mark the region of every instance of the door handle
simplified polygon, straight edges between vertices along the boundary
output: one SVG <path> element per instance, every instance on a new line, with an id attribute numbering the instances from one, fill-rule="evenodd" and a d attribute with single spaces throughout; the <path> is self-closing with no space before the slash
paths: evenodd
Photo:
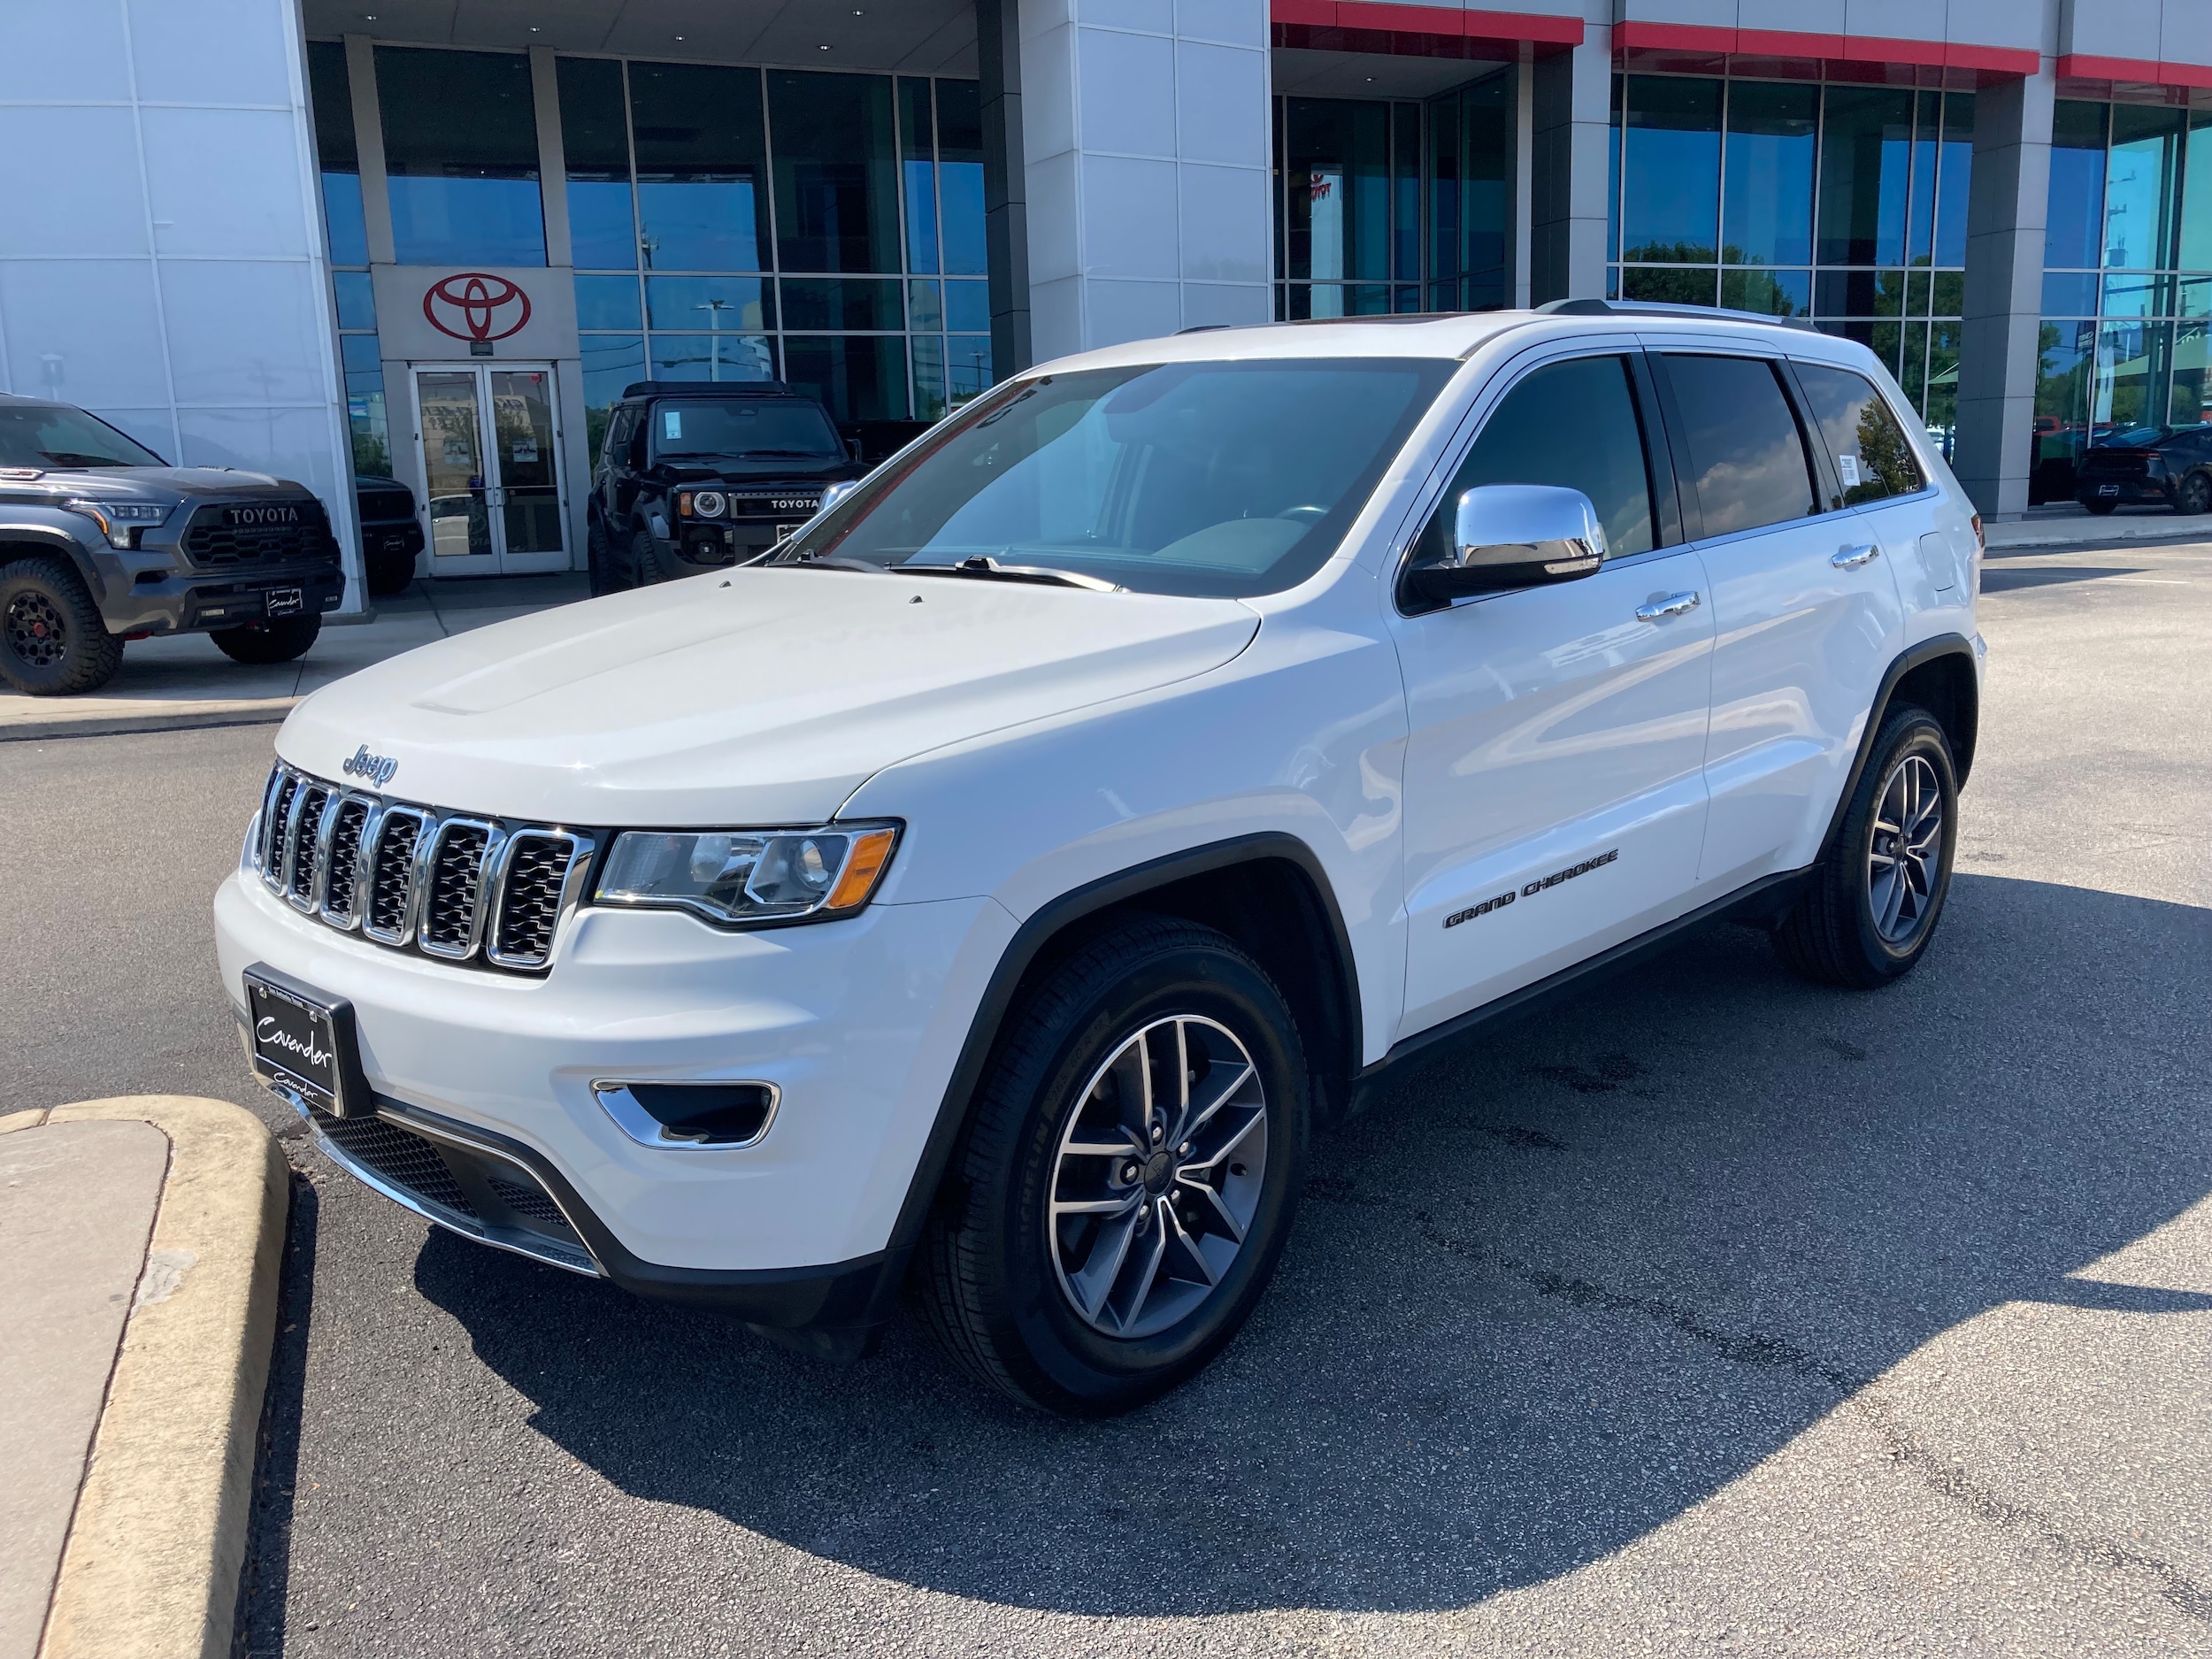
<path id="1" fill-rule="evenodd" d="M 1832 557 L 1831 563 L 1833 567 L 1841 570 L 1854 569 L 1867 564 L 1879 556 L 1881 549 L 1874 543 L 1859 547 L 1843 549 Z"/>
<path id="2" fill-rule="evenodd" d="M 1634 613 L 1640 621 L 1655 623 L 1664 618 L 1685 614 L 1695 609 L 1701 602 L 1700 594 L 1693 591 L 1679 593 L 1639 606 Z"/>

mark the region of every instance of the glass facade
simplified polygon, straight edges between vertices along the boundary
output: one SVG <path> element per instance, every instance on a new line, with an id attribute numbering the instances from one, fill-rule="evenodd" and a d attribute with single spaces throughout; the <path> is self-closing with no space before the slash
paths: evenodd
<path id="1" fill-rule="evenodd" d="M 544 265 L 546 254 L 534 96 L 528 58 L 519 53 L 460 51 L 377 46 L 376 79 L 388 173 L 388 193 L 397 262 L 405 265 Z"/>
<path id="2" fill-rule="evenodd" d="M 1973 94 L 1905 88 L 1671 74 L 1624 74 L 1614 77 L 1610 297 L 1724 306 L 1811 320 L 1821 329 L 1867 343 L 1891 370 L 1948 454 L 1955 419 L 1974 110 Z"/>
<path id="3" fill-rule="evenodd" d="M 336 42 L 311 42 L 308 57 L 325 220 L 340 344 L 341 366 L 350 426 L 353 469 L 357 476 L 389 477 L 392 473 L 389 434 L 369 263 L 357 142 L 353 125 L 350 81 L 343 47 Z"/>
<path id="4" fill-rule="evenodd" d="M 993 378 L 985 268 L 979 93 L 976 83 L 947 80 L 564 58 L 557 62 L 589 439 L 595 450 L 612 401 L 629 380 L 780 379 L 818 395 L 841 424 L 933 419 L 987 388 Z"/>
<path id="5" fill-rule="evenodd" d="M 1425 102 L 1278 97 L 1274 106 L 1276 315 L 1287 319 L 1439 311 L 1495 309 L 1511 303 L 1513 70 L 1496 68 L 1469 86 Z"/>
<path id="6" fill-rule="evenodd" d="M 2060 99 L 2055 108 L 2031 488 L 2032 501 L 2070 499 L 2076 461 L 2089 445 L 2116 431 L 2212 423 L 2212 379 L 2208 379 L 2208 326 L 2212 325 L 2212 111 L 2162 104 Z"/>

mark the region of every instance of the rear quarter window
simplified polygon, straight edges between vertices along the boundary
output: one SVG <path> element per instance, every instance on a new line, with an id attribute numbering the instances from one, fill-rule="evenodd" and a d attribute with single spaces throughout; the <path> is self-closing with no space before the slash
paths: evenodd
<path id="1" fill-rule="evenodd" d="M 1916 493 L 1927 481 L 1896 417 L 1872 383 L 1854 372 L 1801 362 L 1794 368 L 1823 442 L 1832 458 L 1842 493 L 1830 495 L 1830 510 Z"/>

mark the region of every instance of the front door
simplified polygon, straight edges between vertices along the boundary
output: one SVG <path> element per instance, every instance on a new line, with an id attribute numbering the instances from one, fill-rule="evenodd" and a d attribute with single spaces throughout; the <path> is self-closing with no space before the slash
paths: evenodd
<path id="1" fill-rule="evenodd" d="M 414 373 L 415 403 L 433 577 L 562 571 L 569 568 L 554 381 L 550 365 L 419 366 Z"/>
<path id="2" fill-rule="evenodd" d="M 1714 626 L 1697 553 L 1674 544 L 1655 493 L 1646 434 L 1659 430 L 1629 357 L 1608 352 L 1545 363 L 1522 377 L 1491 413 L 1437 506 L 1417 556 L 1448 527 L 1460 494 L 1479 484 L 1535 483 L 1578 488 L 1590 498 L 1608 532 L 1609 559 L 1594 576 L 1488 596 L 1396 621 L 1410 725 L 1403 782 L 1408 989 L 1400 1037 L 1408 1037 L 1667 921 L 1692 906 L 1707 803 L 1702 774 Z"/>

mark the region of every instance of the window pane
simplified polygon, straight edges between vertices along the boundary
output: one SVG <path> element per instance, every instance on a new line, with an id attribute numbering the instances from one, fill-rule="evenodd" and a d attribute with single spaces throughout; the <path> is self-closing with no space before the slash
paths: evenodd
<path id="1" fill-rule="evenodd" d="M 611 410 L 627 385 L 646 378 L 642 337 L 634 334 L 586 334 L 580 337 L 588 450 L 595 457 L 600 454 Z"/>
<path id="2" fill-rule="evenodd" d="M 936 420 L 947 411 L 944 339 L 933 335 L 915 335 L 910 341 L 914 396 L 914 418 L 924 420 Z"/>
<path id="3" fill-rule="evenodd" d="M 1939 318 L 1962 316 L 1964 273 L 1958 271 L 1939 271 L 1934 273 L 1932 288 L 1931 310 L 1932 315 Z"/>
<path id="4" fill-rule="evenodd" d="M 1288 237 L 1291 275 L 1325 280 L 1387 275 L 1389 211 L 1386 168 L 1387 105 L 1382 103 L 1292 98 L 1286 101 L 1289 190 Z"/>
<path id="5" fill-rule="evenodd" d="M 1605 528 L 1609 557 L 1647 551 L 1655 545 L 1649 477 L 1625 358 L 1609 356 L 1573 359 L 1537 369 L 1511 388 L 1491 415 L 1457 472 L 1423 541 L 1422 557 L 1429 557 L 1432 538 L 1438 556 L 1448 549 L 1456 502 L 1466 490 L 1484 484 L 1540 484 L 1578 489 L 1590 498 Z M 1574 442 L 1561 442 L 1562 434 L 1572 433 Z"/>
<path id="6" fill-rule="evenodd" d="M 1831 506 L 1851 505 L 1916 492 L 1926 482 L 1894 415 L 1870 382 L 1855 373 L 1800 362 L 1795 368 L 1817 427 L 1832 457 L 1843 487 L 1842 498 Z"/>
<path id="7" fill-rule="evenodd" d="M 2185 270 L 2212 271 L 2212 110 L 2199 109 L 2191 112 L 2185 159 L 2180 241 L 2179 265 Z"/>
<path id="8" fill-rule="evenodd" d="M 638 280 L 634 275 L 580 275 L 574 278 L 579 328 L 585 330 L 618 330 L 634 332 L 642 327 Z"/>
<path id="9" fill-rule="evenodd" d="M 365 266 L 369 263 L 360 180 L 357 173 L 324 173 L 321 176 L 329 260 L 335 265 Z"/>
<path id="10" fill-rule="evenodd" d="M 2102 324 L 2098 334 L 2096 381 L 2091 416 L 2098 434 L 2161 423 L 2168 403 L 2167 379 L 2171 364 L 2172 324 L 2162 322 Z"/>
<path id="11" fill-rule="evenodd" d="M 1429 135 L 1431 277 L 1449 280 L 1448 300 L 1436 302 L 1434 310 L 1457 309 L 1457 280 L 1462 269 L 1463 230 L 1461 174 L 1462 161 L 1460 132 L 1461 100 L 1456 94 L 1435 100 L 1430 107 Z"/>
<path id="12" fill-rule="evenodd" d="M 731 381 L 776 380 L 772 344 L 767 337 L 729 334 L 677 334 L 656 333 L 650 336 L 651 378 L 689 380 Z"/>
<path id="13" fill-rule="evenodd" d="M 319 165 L 320 170 L 327 247 L 332 264 L 339 265 L 365 265 L 368 261 L 349 73 L 342 44 L 313 41 L 307 49 Z"/>
<path id="14" fill-rule="evenodd" d="M 934 273 L 939 268 L 933 131 L 929 81 L 903 77 L 898 81 L 899 116 L 909 271 Z"/>
<path id="15" fill-rule="evenodd" d="M 1729 308 L 1781 317 L 1799 317 L 1810 315 L 1812 273 L 1809 271 L 1728 270 L 1721 273 L 1721 303 Z"/>
<path id="16" fill-rule="evenodd" d="M 992 342 L 987 336 L 953 336 L 945 341 L 947 401 L 955 408 L 986 391 L 995 382 Z"/>
<path id="17" fill-rule="evenodd" d="M 2105 265 L 2141 270 L 2171 268 L 2176 258 L 2175 213 L 2177 204 L 2181 150 L 2187 115 L 2182 110 L 2119 104 L 2113 107 L 2112 141 L 2107 164 Z"/>
<path id="18" fill-rule="evenodd" d="M 1902 265 L 1914 96 L 1910 91 L 1832 86 L 1825 88 L 1825 118 L 1822 142 L 1817 261 L 1824 265 Z"/>
<path id="19" fill-rule="evenodd" d="M 889 77 L 774 71 L 768 75 L 773 134 L 779 264 L 786 272 L 899 272 L 901 263 L 898 193 L 895 163 L 894 102 Z"/>
<path id="20" fill-rule="evenodd" d="M 1392 145 L 1394 251 L 1392 274 L 1403 279 L 1420 278 L 1421 109 L 1417 104 L 1402 103 L 1393 105 L 1393 135 Z"/>
<path id="21" fill-rule="evenodd" d="M 670 277 L 655 275 L 646 278 L 648 320 L 653 330 L 744 332 L 774 328 L 778 326 L 768 283 L 764 279 L 740 277 Z"/>
<path id="22" fill-rule="evenodd" d="M 1955 434 L 1959 344 L 1963 325 L 1956 321 L 1934 321 L 1929 326 L 1928 371 L 1924 425 L 1932 437 L 1937 442 L 1947 461 L 1952 457 Z"/>
<path id="23" fill-rule="evenodd" d="M 895 336 L 793 336 L 784 339 L 787 382 L 819 398 L 838 422 L 847 424 L 867 420 L 908 419 L 909 406 L 904 341 Z"/>
<path id="24" fill-rule="evenodd" d="M 2044 265 L 2058 268 L 2096 268 L 2101 262 L 2106 137 L 2108 105 L 2062 99 L 2055 104 Z"/>
<path id="25" fill-rule="evenodd" d="M 933 280 L 918 279 L 908 282 L 908 326 L 916 330 L 935 332 L 944 327 L 941 283 Z"/>
<path id="26" fill-rule="evenodd" d="M 786 329 L 884 331 L 898 330 L 905 326 L 900 301 L 900 284 L 895 280 L 784 279 L 781 283 L 783 325 Z"/>
<path id="27" fill-rule="evenodd" d="M 375 54 L 396 257 L 401 264 L 544 265 L 545 253 L 534 96 L 528 59 L 521 54 L 379 47 Z"/>
<path id="28" fill-rule="evenodd" d="M 373 330 L 377 327 L 372 279 L 367 272 L 335 271 L 332 277 L 335 300 L 338 326 L 342 330 Z"/>
<path id="29" fill-rule="evenodd" d="M 946 282 L 945 287 L 945 327 L 954 332 L 988 333 L 991 324 L 987 283 L 972 282 Z"/>
<path id="30" fill-rule="evenodd" d="M 2172 311 L 2171 280 L 2139 272 L 2108 275 L 2102 281 L 2101 314 L 2113 317 L 2165 316 Z"/>
<path id="31" fill-rule="evenodd" d="M 1627 77 L 1622 209 L 1624 258 L 1679 263 L 1709 262 L 1716 258 L 1721 150 L 1721 81 L 1632 75 Z"/>
<path id="32" fill-rule="evenodd" d="M 2071 499 L 2075 481 L 2072 465 L 2085 444 L 2093 373 L 2096 326 L 2093 323 L 2046 319 L 2041 325 L 2033 423 L 2035 451 L 2032 492 L 2044 499 Z"/>
<path id="33" fill-rule="evenodd" d="M 1908 273 L 1904 314 L 1909 317 L 1924 317 L 1928 313 L 1929 301 L 1930 273 L 1916 269 Z"/>
<path id="34" fill-rule="evenodd" d="M 634 269 L 638 259 L 621 65 L 611 60 L 561 58 L 556 64 L 562 129 L 572 262 L 580 269 Z"/>
<path id="35" fill-rule="evenodd" d="M 629 68 L 642 252 L 649 268 L 683 271 L 762 271 L 768 234 L 764 129 L 758 71 L 685 65 L 632 64 Z"/>
<path id="36" fill-rule="evenodd" d="M 2177 426 L 2196 426 L 2212 419 L 2212 365 L 2208 365 L 2208 325 L 2201 321 L 2175 325 L 2170 409 L 2166 419 Z"/>
<path id="37" fill-rule="evenodd" d="M 1960 267 L 1964 266 L 1973 148 L 1974 93 L 1946 93 L 1943 99 L 1943 134 L 1937 180 L 1937 211 L 1934 261 L 1938 266 Z"/>
<path id="38" fill-rule="evenodd" d="M 1812 210 L 1817 88 L 1810 86 L 1738 81 L 1729 88 L 1723 261 L 1744 265 L 1806 265 L 1811 261 Z"/>
<path id="39" fill-rule="evenodd" d="M 1502 71 L 1462 91 L 1460 129 L 1464 147 L 1462 168 L 1462 213 L 1465 227 L 1463 303 L 1471 309 L 1504 306 L 1510 297 L 1507 287 L 1508 250 L 1512 230 L 1513 124 L 1515 117 L 1514 81 L 1511 71 Z"/>
<path id="40" fill-rule="evenodd" d="M 1717 273 L 1712 268 L 1689 269 L 1628 266 L 1622 269 L 1623 296 L 1624 299 L 1708 305 L 1715 304 Z"/>
<path id="41" fill-rule="evenodd" d="M 1821 317 L 1893 317 L 1902 314 L 1906 273 L 1902 271 L 1823 270 L 1816 274 L 1816 309 Z"/>
<path id="42" fill-rule="evenodd" d="M 345 385 L 354 471 L 357 476 L 390 477 L 392 473 L 386 395 L 377 337 L 372 334 L 350 334 L 341 337 L 341 365 Z"/>
<path id="43" fill-rule="evenodd" d="M 1809 461 L 1796 424 L 1771 365 L 1761 359 L 1670 353 L 1663 359 L 1686 430 L 1693 481 L 1707 537 L 1734 533 L 1806 516 L 1815 510 Z"/>
<path id="44" fill-rule="evenodd" d="M 939 175 L 944 272 L 957 274 L 985 274 L 987 271 L 983 175 L 983 145 L 979 82 L 940 80 L 937 83 Z"/>
<path id="45" fill-rule="evenodd" d="M 1939 157 L 1941 94 L 1925 91 L 1917 94 L 1916 123 L 1911 153 L 1907 257 L 1909 265 L 1930 264 L 1932 255 L 1936 168 Z"/>

